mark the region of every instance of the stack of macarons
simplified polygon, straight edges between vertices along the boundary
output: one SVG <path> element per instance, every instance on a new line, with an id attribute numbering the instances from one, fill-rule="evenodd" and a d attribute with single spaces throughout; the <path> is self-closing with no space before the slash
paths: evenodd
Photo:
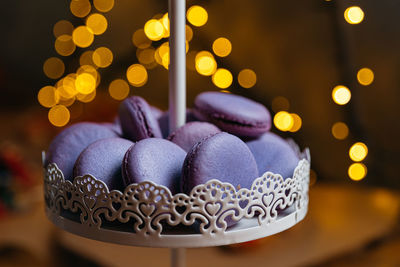
<path id="1" fill-rule="evenodd" d="M 187 112 L 187 123 L 168 135 L 168 113 L 151 106 L 142 97 L 134 96 L 126 99 L 121 103 L 118 116 L 114 123 L 106 123 L 100 124 L 85 122 L 75 124 L 67 128 L 54 138 L 47 152 L 45 164 L 56 163 L 66 179 L 72 181 L 74 177 L 89 174 L 104 182 L 110 190 L 123 190 L 129 184 L 149 181 L 168 187 L 173 194 L 182 193 L 189 194 L 194 187 L 214 178 L 229 183 L 238 188 L 250 188 L 254 179 L 268 171 L 281 174 L 283 178 L 291 177 L 299 159 L 296 153 L 285 140 L 269 131 L 271 127 L 271 117 L 269 112 L 263 105 L 241 96 L 218 92 L 204 92 L 196 97 L 194 107 Z"/>

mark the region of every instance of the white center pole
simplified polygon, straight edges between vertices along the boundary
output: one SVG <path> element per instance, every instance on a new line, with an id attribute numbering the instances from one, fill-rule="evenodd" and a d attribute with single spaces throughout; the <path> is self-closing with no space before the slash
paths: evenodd
<path id="1" fill-rule="evenodd" d="M 170 49 L 169 56 L 170 54 L 169 75 L 169 131 L 170 133 L 185 124 L 186 116 L 186 40 L 185 36 L 186 14 L 186 0 L 169 0 L 169 8 L 170 32 L 169 45 Z"/>

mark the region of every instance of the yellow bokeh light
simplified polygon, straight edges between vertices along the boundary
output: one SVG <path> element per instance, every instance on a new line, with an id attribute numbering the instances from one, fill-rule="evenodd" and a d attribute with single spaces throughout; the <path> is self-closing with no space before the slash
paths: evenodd
<path id="1" fill-rule="evenodd" d="M 58 92 L 57 92 L 55 87 L 51 86 L 45 86 L 39 90 L 37 98 L 38 98 L 38 102 L 43 106 L 49 108 L 54 106 L 58 103 L 59 99 L 59 97 Z"/>
<path id="2" fill-rule="evenodd" d="M 56 105 L 49 110 L 48 114 L 48 118 L 51 123 L 55 126 L 60 127 L 64 126 L 69 122 L 70 118 L 70 113 L 68 109 L 63 105 Z"/>
<path id="3" fill-rule="evenodd" d="M 277 113 L 276 113 L 273 120 L 274 124 L 276 128 L 282 131 L 289 131 L 293 126 L 294 125 L 294 121 L 292 115 L 285 111 L 281 111 Z"/>
<path id="4" fill-rule="evenodd" d="M 130 84 L 136 87 L 138 87 L 142 86 L 147 82 L 148 76 L 147 71 L 143 65 L 139 64 L 132 64 L 128 69 L 126 73 L 127 78 Z"/>
<path id="5" fill-rule="evenodd" d="M 169 24 L 170 24 L 168 16 L 168 13 L 165 13 L 161 19 L 159 20 L 162 24 L 164 28 L 164 31 L 163 38 L 168 38 L 170 34 Z"/>
<path id="6" fill-rule="evenodd" d="M 56 84 L 56 89 L 60 97 L 60 100 L 68 100 L 72 98 L 74 98 L 77 93 L 75 86 L 75 77 L 70 75 L 67 75 L 67 76 L 59 80 Z"/>
<path id="7" fill-rule="evenodd" d="M 213 42 L 212 48 L 215 54 L 220 57 L 225 57 L 229 55 L 231 53 L 232 49 L 232 45 L 230 41 L 226 38 L 222 37 L 220 37 Z"/>
<path id="8" fill-rule="evenodd" d="M 193 36 L 193 32 L 192 28 L 188 25 L 185 26 L 186 41 L 190 42 L 192 40 Z"/>
<path id="9" fill-rule="evenodd" d="M 168 67 L 169 59 L 169 44 L 168 42 L 164 42 L 160 47 L 156 49 L 154 53 L 154 57 L 157 63 L 164 66 L 164 67 L 167 66 L 166 68 Z M 168 55 L 168 59 L 167 57 L 166 55 Z M 163 65 L 166 64 L 167 62 L 167 65 Z M 164 63 L 163 61 L 164 58 Z"/>
<path id="10" fill-rule="evenodd" d="M 56 38 L 62 35 L 72 35 L 72 32 L 74 28 L 71 22 L 70 22 L 66 20 L 60 20 L 54 25 L 53 29 L 53 33 Z"/>
<path id="11" fill-rule="evenodd" d="M 218 87 L 224 89 L 228 88 L 232 83 L 233 79 L 233 77 L 230 71 L 226 69 L 222 68 L 220 68 L 216 70 L 212 77 L 212 82 Z"/>
<path id="12" fill-rule="evenodd" d="M 70 3 L 70 9 L 71 13 L 77 17 L 82 18 L 88 15 L 91 10 L 91 5 L 89 1 L 87 0 L 72 0 Z"/>
<path id="13" fill-rule="evenodd" d="M 93 76 L 96 81 L 96 86 L 98 86 L 100 82 L 100 75 L 94 67 L 90 65 L 82 65 L 82 66 L 78 68 L 77 73 L 76 71 L 77 75 L 79 75 L 85 73 L 87 73 Z"/>
<path id="14" fill-rule="evenodd" d="M 214 74 L 216 72 L 217 68 L 217 64 L 214 58 L 210 53 L 206 51 L 202 51 L 197 54 L 195 60 L 195 67 L 198 73 L 205 76 L 210 76 Z"/>
<path id="15" fill-rule="evenodd" d="M 165 28 L 164 30 L 164 28 L 163 24 L 159 21 L 155 19 L 150 19 L 152 20 L 147 21 L 144 27 L 144 32 L 149 39 L 155 41 L 157 41 L 163 38 Z"/>
<path id="16" fill-rule="evenodd" d="M 78 93 L 85 94 L 89 94 L 93 92 L 95 90 L 96 86 L 96 80 L 91 74 L 87 73 L 82 73 L 77 76 L 75 82 L 75 86 Z"/>
<path id="17" fill-rule="evenodd" d="M 169 60 L 170 62 L 169 52 L 166 52 L 162 57 L 161 59 L 163 67 L 166 69 L 170 68 L 169 67 Z"/>
<path id="18" fill-rule="evenodd" d="M 203 7 L 196 5 L 192 6 L 187 10 L 187 18 L 189 22 L 193 25 L 198 27 L 202 26 L 207 23 L 208 18 L 208 14 L 206 10 Z"/>
<path id="19" fill-rule="evenodd" d="M 95 14 L 91 14 L 87 19 L 86 21 L 86 25 L 95 35 L 99 35 L 103 34 L 106 30 L 108 25 L 108 23 L 106 19 L 103 15 L 96 13 Z"/>
<path id="20" fill-rule="evenodd" d="M 279 97 L 275 97 L 272 101 L 272 110 L 275 112 L 284 111 L 288 111 L 290 107 L 290 103 L 289 103 L 288 99 L 282 96 L 277 96 Z"/>
<path id="21" fill-rule="evenodd" d="M 347 138 L 349 131 L 348 127 L 345 123 L 341 122 L 336 122 L 332 127 L 331 131 L 333 136 L 337 139 L 339 140 L 343 140 L 343 139 Z"/>
<path id="22" fill-rule="evenodd" d="M 80 47 L 85 48 L 89 46 L 93 43 L 94 37 L 93 33 L 88 27 L 84 26 L 79 26 L 74 30 L 72 35 L 72 39 L 75 44 Z"/>
<path id="23" fill-rule="evenodd" d="M 93 0 L 93 3 L 96 9 L 101 12 L 107 12 L 111 10 L 113 8 L 114 4 L 114 0 Z"/>
<path id="24" fill-rule="evenodd" d="M 62 106 L 68 107 L 74 104 L 74 103 L 76 99 L 75 95 L 74 97 L 68 99 L 64 99 L 60 97 L 59 103 L 57 104 L 62 105 L 64 105 Z"/>
<path id="25" fill-rule="evenodd" d="M 295 132 L 299 131 L 302 125 L 302 120 L 300 116 L 299 115 L 294 113 L 290 113 L 290 116 L 291 114 L 293 120 L 293 124 L 291 128 L 288 130 L 291 132 Z"/>
<path id="26" fill-rule="evenodd" d="M 350 24 L 358 24 L 363 21 L 364 17 L 364 13 L 362 9 L 358 6 L 351 6 L 345 10 L 344 15 L 345 20 Z"/>
<path id="27" fill-rule="evenodd" d="M 147 37 L 143 29 L 140 29 L 136 31 L 135 32 L 132 36 L 132 41 L 135 46 L 141 49 L 143 49 L 147 48 L 151 45 L 152 41 L 148 38 Z"/>
<path id="28" fill-rule="evenodd" d="M 366 176 L 367 172 L 367 168 L 364 164 L 360 163 L 352 163 L 348 169 L 348 174 L 351 179 L 355 181 L 357 181 L 361 180 Z"/>
<path id="29" fill-rule="evenodd" d="M 238 75 L 238 83 L 244 88 L 249 88 L 253 87 L 256 83 L 257 79 L 256 73 L 253 70 L 249 69 L 243 69 Z"/>
<path id="30" fill-rule="evenodd" d="M 369 85 L 373 82 L 374 78 L 374 74 L 372 70 L 368 68 L 363 68 L 359 70 L 357 74 L 357 79 L 360 84 L 365 86 Z"/>
<path id="31" fill-rule="evenodd" d="M 51 57 L 44 62 L 43 66 L 43 70 L 46 76 L 52 79 L 56 79 L 61 77 L 63 74 L 65 70 L 65 66 L 62 60 L 56 57 Z"/>
<path id="32" fill-rule="evenodd" d="M 75 51 L 76 47 L 70 35 L 62 35 L 58 37 L 57 38 L 55 42 L 55 49 L 58 54 L 64 56 L 68 56 L 72 54 Z"/>
<path id="33" fill-rule="evenodd" d="M 352 160 L 358 162 L 364 160 L 368 153 L 368 148 L 365 144 L 361 142 L 356 142 L 358 143 L 353 144 L 350 149 L 349 151 L 349 155 Z"/>
<path id="34" fill-rule="evenodd" d="M 113 55 L 111 51 L 111 50 L 106 47 L 102 47 L 98 48 L 93 52 L 92 59 L 95 65 L 101 68 L 105 68 L 111 65 L 111 64 L 113 60 Z"/>
<path id="35" fill-rule="evenodd" d="M 142 50 L 138 49 L 137 52 L 137 57 L 140 63 L 145 65 L 152 64 L 155 60 L 154 56 L 155 54 L 155 49 L 153 48 L 147 48 Z"/>
<path id="36" fill-rule="evenodd" d="M 80 102 L 87 103 L 91 102 L 96 96 L 96 91 L 95 89 L 92 93 L 88 94 L 79 94 L 79 92 L 76 96 L 76 97 Z"/>
<path id="37" fill-rule="evenodd" d="M 94 65 L 93 58 L 92 60 L 93 52 L 92 50 L 88 50 L 88 51 L 83 52 L 80 57 L 79 62 L 81 66 L 84 65 Z"/>
<path id="38" fill-rule="evenodd" d="M 335 103 L 336 103 L 339 105 L 343 105 L 347 104 L 350 100 L 351 98 L 351 94 L 350 90 L 346 87 L 341 85 L 339 85 L 335 87 L 332 92 L 332 97 Z"/>
<path id="39" fill-rule="evenodd" d="M 126 98 L 129 94 L 130 89 L 128 83 L 124 80 L 120 79 L 116 79 L 110 83 L 108 90 L 110 95 L 113 99 L 120 100 L 122 100 Z"/>

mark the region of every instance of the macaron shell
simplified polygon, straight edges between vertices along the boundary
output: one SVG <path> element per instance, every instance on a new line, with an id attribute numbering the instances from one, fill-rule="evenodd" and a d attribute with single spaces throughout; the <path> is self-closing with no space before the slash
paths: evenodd
<path id="1" fill-rule="evenodd" d="M 133 96 L 126 99 L 121 103 L 119 110 L 119 119 L 120 117 L 122 131 L 125 137 L 133 141 L 138 141 L 147 138 L 158 137 L 162 137 L 161 131 L 157 121 L 154 116 L 149 105 L 147 103 L 143 98 L 137 96 Z"/>
<path id="2" fill-rule="evenodd" d="M 159 108 L 154 106 L 150 106 L 151 111 L 154 117 L 154 118 L 158 120 L 163 114 L 164 112 L 160 109 Z"/>
<path id="3" fill-rule="evenodd" d="M 107 185 L 110 190 L 118 189 L 122 191 L 124 187 L 121 170 L 123 159 L 126 152 L 134 143 L 128 140 L 120 138 L 109 138 L 105 139 L 102 139 L 95 142 L 88 146 L 79 156 L 74 167 L 74 177 L 89 174 L 102 181 Z"/>
<path id="4" fill-rule="evenodd" d="M 169 136 L 169 115 L 168 111 L 167 111 L 162 114 L 162 115 L 158 120 L 159 125 L 162 132 L 163 137 L 166 138 Z M 193 111 L 192 109 L 187 109 L 186 112 L 186 123 L 194 121 L 198 121 L 198 119 L 194 116 Z"/>
<path id="5" fill-rule="evenodd" d="M 65 179 L 73 181 L 73 167 L 79 155 L 87 146 L 100 139 L 113 137 L 117 137 L 117 134 L 112 130 L 103 125 L 87 122 L 82 122 L 73 125 L 65 129 L 53 139 L 46 154 L 46 160 L 45 164 L 56 163 L 58 167 L 63 173 Z"/>
<path id="6" fill-rule="evenodd" d="M 187 152 L 198 142 L 204 138 L 211 135 L 221 132 L 215 125 L 205 122 L 189 122 L 178 129 L 170 135 L 167 139 L 181 147 L 181 148 Z"/>
<path id="7" fill-rule="evenodd" d="M 217 179 L 221 181 L 231 183 L 234 187 L 250 188 L 254 179 L 258 177 L 258 172 L 256 162 L 251 152 L 244 142 L 235 136 L 224 132 L 221 132 L 203 139 L 194 146 L 186 156 L 182 172 L 182 191 L 189 194 L 193 187 L 200 184 L 203 184 L 212 179 Z"/>
<path id="8" fill-rule="evenodd" d="M 267 170 L 268 171 L 279 174 L 284 178 L 292 177 L 294 170 L 298 164 L 299 159 L 295 152 L 289 144 L 283 139 L 277 135 L 271 132 L 267 132 L 257 139 L 245 142 L 250 149 L 254 156 L 256 160 L 260 176 L 264 174 Z"/>
<path id="9" fill-rule="evenodd" d="M 271 128 L 271 116 L 268 110 L 261 104 L 241 96 L 218 92 L 205 92 L 198 95 L 195 100 L 194 109 L 194 114 L 199 120 L 211 122 L 217 126 L 222 130 L 242 137 L 257 137 L 266 132 Z"/>
<path id="10" fill-rule="evenodd" d="M 130 148 L 125 155 L 122 168 L 125 185 L 128 185 L 132 183 L 139 183 L 145 181 L 150 181 L 160 185 L 163 185 L 169 188 L 173 194 L 179 192 L 181 175 L 181 170 L 186 154 L 184 150 L 170 141 L 158 138 L 148 138 L 140 141 Z"/>

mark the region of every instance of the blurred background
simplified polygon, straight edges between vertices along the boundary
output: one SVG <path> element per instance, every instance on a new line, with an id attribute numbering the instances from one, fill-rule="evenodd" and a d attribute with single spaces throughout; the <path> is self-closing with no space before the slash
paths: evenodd
<path id="1" fill-rule="evenodd" d="M 302 148 L 310 147 L 312 162 L 309 214 L 304 222 L 283 233 L 251 243 L 225 248 L 193 249 L 188 251 L 188 266 L 204 266 L 211 257 L 222 266 L 242 266 L 243 262 L 261 264 L 267 259 L 276 266 L 400 266 L 399 198 L 400 180 L 398 175 L 400 123 L 397 101 L 400 97 L 399 63 L 400 29 L 397 22 L 400 2 L 363 0 L 355 1 L 331 0 L 285 1 L 187 0 L 187 103 L 190 108 L 196 95 L 204 91 L 220 91 L 242 95 L 260 102 L 269 108 L 273 117 L 273 131 L 284 137 L 293 138 Z M 120 101 L 131 95 L 139 95 L 164 111 L 168 109 L 168 1 L 110 0 L 21 1 L 17 0 L 1 4 L 0 28 L 2 35 L 0 45 L 0 266 L 122 266 L 132 263 L 124 252 L 136 257 L 138 266 L 165 266 L 169 250 L 121 247 L 75 237 L 58 230 L 46 220 L 43 212 L 41 151 L 46 150 L 52 138 L 65 127 L 79 121 L 114 121 Z M 153 253 L 158 253 L 160 258 L 147 259 Z"/>

